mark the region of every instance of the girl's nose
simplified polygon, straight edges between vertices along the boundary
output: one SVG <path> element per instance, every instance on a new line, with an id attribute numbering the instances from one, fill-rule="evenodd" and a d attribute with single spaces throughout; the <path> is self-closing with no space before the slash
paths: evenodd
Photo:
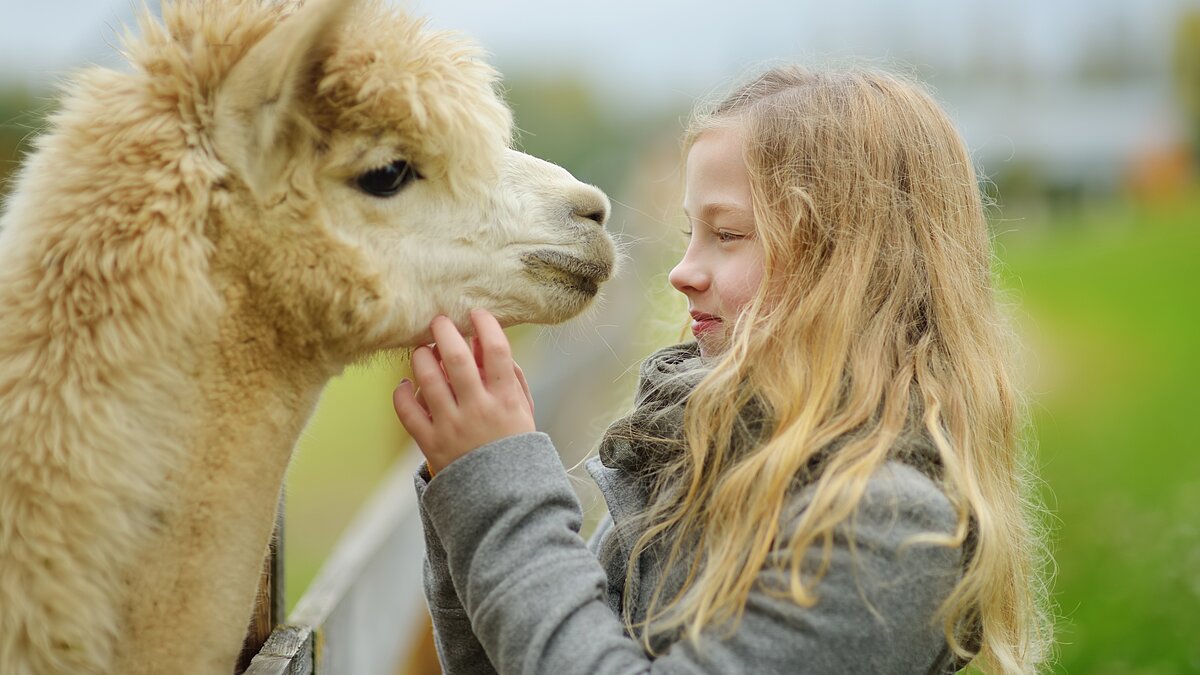
<path id="1" fill-rule="evenodd" d="M 676 290 L 686 295 L 702 293 L 708 289 L 711 281 L 711 277 L 699 262 L 689 245 L 688 250 L 680 261 L 670 272 L 668 277 L 671 284 Z"/>

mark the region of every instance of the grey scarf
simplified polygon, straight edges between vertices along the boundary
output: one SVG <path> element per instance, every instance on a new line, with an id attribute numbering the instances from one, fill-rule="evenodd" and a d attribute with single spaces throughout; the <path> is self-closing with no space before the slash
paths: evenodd
<path id="1" fill-rule="evenodd" d="M 633 411 L 609 425 L 597 451 L 603 464 L 611 469 L 619 469 L 648 489 L 652 484 L 657 470 L 684 451 L 683 428 L 684 413 L 688 399 L 695 388 L 711 371 L 712 360 L 700 356 L 698 345 L 694 341 L 664 348 L 651 355 L 642 363 Z M 772 415 L 759 399 L 752 399 L 741 410 L 732 433 L 732 454 L 734 458 L 755 448 L 768 437 L 773 426 Z M 799 483 L 807 483 L 813 479 L 838 442 L 817 454 L 798 478 Z"/>
<path id="2" fill-rule="evenodd" d="M 604 434 L 598 452 L 602 463 L 607 467 L 621 470 L 631 477 L 647 479 L 655 468 L 681 451 L 684 410 L 688 398 L 695 387 L 710 371 L 708 360 L 701 357 L 697 343 L 690 342 L 664 348 L 651 355 L 642 363 L 633 411 L 613 422 Z"/>

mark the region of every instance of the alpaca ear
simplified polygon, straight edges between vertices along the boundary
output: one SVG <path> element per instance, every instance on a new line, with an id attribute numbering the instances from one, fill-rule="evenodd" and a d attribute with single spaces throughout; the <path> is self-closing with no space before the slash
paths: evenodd
<path id="1" fill-rule="evenodd" d="M 307 89 L 314 65 L 324 56 L 333 36 L 355 0 L 307 0 L 298 10 L 281 21 L 236 64 L 220 87 L 216 95 L 214 140 L 217 152 L 246 182 L 257 197 L 264 198 L 281 177 L 290 157 L 288 133 L 296 130 L 292 123 L 302 116 L 303 97 L 309 93 Z"/>

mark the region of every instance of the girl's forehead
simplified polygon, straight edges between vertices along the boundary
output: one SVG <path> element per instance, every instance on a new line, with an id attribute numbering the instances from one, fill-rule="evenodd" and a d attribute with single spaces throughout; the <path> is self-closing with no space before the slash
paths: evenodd
<path id="1" fill-rule="evenodd" d="M 743 159 L 741 133 L 735 128 L 718 128 L 705 131 L 696 138 L 688 152 L 685 170 L 684 210 L 694 217 L 710 217 L 712 211 L 749 211 L 751 191 L 748 172 Z"/>

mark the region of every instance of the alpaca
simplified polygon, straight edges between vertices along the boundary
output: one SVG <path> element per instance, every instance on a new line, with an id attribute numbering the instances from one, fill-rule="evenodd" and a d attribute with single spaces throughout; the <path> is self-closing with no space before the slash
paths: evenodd
<path id="1" fill-rule="evenodd" d="M 0 227 L 0 674 L 231 673 L 248 623 L 284 475 L 294 444 L 328 380 L 350 362 L 376 351 L 425 344 L 431 318 L 444 313 L 465 329 L 470 308 L 487 307 L 504 322 L 558 322 L 582 312 L 614 269 L 614 245 L 604 229 L 609 204 L 603 193 L 555 166 L 511 149 L 512 114 L 495 92 L 497 75 L 468 41 L 430 29 L 377 0 L 310 0 L 303 4 L 257 0 L 177 0 L 163 4 L 161 20 L 142 16 L 137 37 L 125 37 L 128 70 L 86 69 L 63 91 L 61 107 L 21 170 Z"/>

